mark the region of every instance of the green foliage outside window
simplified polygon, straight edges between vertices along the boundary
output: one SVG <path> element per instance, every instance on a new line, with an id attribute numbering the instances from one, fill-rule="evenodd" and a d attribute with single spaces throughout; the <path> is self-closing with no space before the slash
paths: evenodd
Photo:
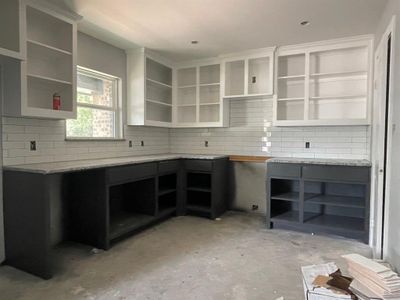
<path id="1" fill-rule="evenodd" d="M 93 110 L 89 108 L 82 107 L 78 107 L 77 115 L 77 119 L 73 120 L 67 120 L 67 128 L 68 136 L 81 137 L 89 137 L 93 136 Z M 84 94 L 78 93 L 78 103 L 90 103 L 90 99 L 92 96 Z"/>

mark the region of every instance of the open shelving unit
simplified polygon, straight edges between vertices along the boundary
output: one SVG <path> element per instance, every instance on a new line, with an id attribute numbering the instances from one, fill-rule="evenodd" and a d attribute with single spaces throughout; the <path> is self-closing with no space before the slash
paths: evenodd
<path id="1" fill-rule="evenodd" d="M 139 125 L 163 127 L 171 127 L 173 120 L 173 68 L 170 63 L 149 50 L 144 48 L 127 51 L 127 62 L 128 68 L 127 85 L 128 89 L 127 108 L 127 125 Z"/>
<path id="2" fill-rule="evenodd" d="M 165 214 L 169 214 L 176 211 L 177 207 L 177 199 L 178 195 L 177 186 L 177 173 L 172 173 L 170 174 L 163 174 L 158 177 L 158 194 L 157 211 L 159 215 Z"/>
<path id="3" fill-rule="evenodd" d="M 268 96 L 273 94 L 273 57 L 275 49 L 274 48 L 270 48 L 255 54 L 240 57 L 226 58 L 224 61 L 224 98 L 234 99 L 235 98 L 260 97 Z"/>
<path id="4" fill-rule="evenodd" d="M 146 56 L 146 89 L 145 93 L 146 97 L 146 120 L 150 122 L 161 123 L 166 123 L 170 124 L 172 121 L 172 68 L 166 66 Z"/>
<path id="5" fill-rule="evenodd" d="M 189 171 L 186 175 L 186 197 L 187 201 L 186 204 L 186 208 L 189 212 L 194 213 L 211 215 L 212 209 L 212 197 L 211 180 L 212 174 L 208 173 Z"/>
<path id="6" fill-rule="evenodd" d="M 152 221 L 156 215 L 155 198 L 155 178 L 150 178 L 132 182 L 126 183 L 110 187 L 109 191 L 110 229 L 109 235 L 111 240 L 116 239 L 140 228 Z"/>
<path id="7" fill-rule="evenodd" d="M 271 227 L 279 227 L 310 232 L 334 234 L 368 241 L 369 223 L 369 169 L 353 167 L 323 167 L 319 166 L 314 169 L 308 165 L 299 165 L 279 166 L 284 164 L 275 164 L 266 166 L 273 169 L 268 172 L 267 193 L 268 221 Z M 287 177 L 287 174 L 296 174 L 300 175 L 293 177 Z M 307 173 L 303 170 L 312 169 Z M 347 177 L 342 175 L 347 173 Z"/>
<path id="8" fill-rule="evenodd" d="M 368 125 L 370 120 L 371 70 L 371 39 L 366 38 L 333 45 L 322 45 L 293 50 L 282 47 L 277 56 L 277 74 L 276 82 L 277 96 L 274 102 L 274 125 L 279 126 L 341 125 Z"/>
<path id="9" fill-rule="evenodd" d="M 2 0 L 0 14 L 0 28 L 12 28 L 12 30 L 0 30 L 0 55 L 20 60 L 24 60 L 26 55 L 25 51 L 24 42 L 24 32 L 23 28 L 25 19 L 25 12 L 22 8 L 19 0 Z"/>
<path id="10" fill-rule="evenodd" d="M 212 63 L 208 64 L 199 64 L 194 66 L 190 65 L 176 69 L 176 80 L 177 84 L 176 93 L 176 108 L 175 127 L 222 127 L 227 125 L 228 106 L 222 101 L 221 88 L 221 65 L 218 63 Z"/>
<path id="11" fill-rule="evenodd" d="M 5 100 L 4 111 L 6 115 L 61 119 L 76 118 L 76 41 L 77 35 L 76 20 L 52 11 L 46 7 L 29 1 L 14 1 L 20 4 L 20 17 L 24 18 L 22 31 L 19 35 L 21 39 L 20 49 L 26 59 L 18 64 L 12 66 L 8 63 L 4 64 L 8 76 L 13 76 L 13 81 L 17 80 L 18 84 L 12 86 L 5 84 L 5 90 L 9 89 L 12 97 Z M 61 110 L 53 110 L 52 100 L 55 93 L 59 94 L 61 98 Z M 12 80 L 5 79 L 6 83 Z M 15 78 L 18 73 L 19 79 Z"/>
<path id="12" fill-rule="evenodd" d="M 291 222 L 300 222 L 300 216 L 299 205 L 300 201 L 299 180 L 283 179 L 271 179 L 271 221 L 280 223 Z"/>
<path id="13" fill-rule="evenodd" d="M 364 184 L 346 183 L 339 183 L 320 181 L 305 181 L 305 191 L 312 191 L 316 196 L 304 200 L 304 223 L 314 226 L 333 228 L 339 231 L 349 231 L 361 234 L 364 233 L 365 223 L 369 221 L 365 219 L 366 201 L 365 202 L 366 192 L 366 188 Z"/>
<path id="14" fill-rule="evenodd" d="M 26 83 L 27 110 L 31 109 L 41 109 L 44 113 L 47 109 L 49 117 L 54 116 L 52 106 L 53 93 L 58 93 L 61 97 L 61 111 L 56 113 L 62 113 L 66 116 L 74 117 L 75 113 L 75 88 L 76 72 L 74 55 L 75 51 L 75 32 L 74 23 L 68 22 L 55 16 L 28 5 L 26 8 L 27 32 L 27 63 L 21 65 L 26 68 Z"/>
<path id="15" fill-rule="evenodd" d="M 196 67 L 188 67 L 188 68 L 177 69 L 177 115 L 176 122 L 180 124 L 192 124 L 197 122 L 197 112 L 198 108 L 197 101 L 197 71 Z"/>

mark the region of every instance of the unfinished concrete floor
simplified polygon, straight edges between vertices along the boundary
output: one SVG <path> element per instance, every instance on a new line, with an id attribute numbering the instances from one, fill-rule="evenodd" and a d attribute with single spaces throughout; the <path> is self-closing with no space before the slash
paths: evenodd
<path id="1" fill-rule="evenodd" d="M 279 298 L 298 300 L 303 299 L 303 293 L 300 266 L 304 265 L 334 261 L 343 266 L 340 255 L 354 252 L 366 255 L 370 254 L 370 247 L 356 241 L 311 235 L 279 230 L 267 230 L 261 217 L 245 213 L 229 212 L 218 221 L 188 216 L 173 218 L 115 245 L 110 251 L 94 254 L 90 247 L 74 244 L 63 245 L 58 254 L 62 259 L 62 265 L 53 279 L 45 281 L 7 266 L 0 267 L 0 299 L 6 300 L 25 299 L 156 299 L 241 299 L 258 299 L 273 300 Z"/>

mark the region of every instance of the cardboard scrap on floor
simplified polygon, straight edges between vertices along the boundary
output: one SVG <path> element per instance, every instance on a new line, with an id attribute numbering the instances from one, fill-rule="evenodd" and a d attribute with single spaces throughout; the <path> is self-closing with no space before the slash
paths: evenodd
<path id="1" fill-rule="evenodd" d="M 357 254 L 350 254 L 342 256 L 346 261 L 348 265 L 348 270 L 350 274 L 354 279 L 350 287 L 350 288 L 360 299 L 364 300 L 377 299 L 400 300 L 400 277 L 387 266 L 384 265 L 373 260 Z"/>
<path id="2" fill-rule="evenodd" d="M 310 300 L 326 300 L 349 299 L 355 299 L 354 295 L 348 290 L 352 279 L 341 275 L 340 271 L 334 262 L 324 264 L 307 266 L 302 267 L 303 281 L 305 295 L 305 299 Z"/>

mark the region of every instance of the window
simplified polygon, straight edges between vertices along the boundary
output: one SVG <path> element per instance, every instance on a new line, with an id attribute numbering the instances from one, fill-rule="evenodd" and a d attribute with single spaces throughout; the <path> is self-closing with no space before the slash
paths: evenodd
<path id="1" fill-rule="evenodd" d="M 72 120 L 67 120 L 66 125 L 66 134 L 67 138 L 98 139 L 110 139 L 121 138 L 122 134 L 120 100 L 120 79 L 115 77 L 81 67 L 78 67 L 77 82 L 77 119 Z"/>

